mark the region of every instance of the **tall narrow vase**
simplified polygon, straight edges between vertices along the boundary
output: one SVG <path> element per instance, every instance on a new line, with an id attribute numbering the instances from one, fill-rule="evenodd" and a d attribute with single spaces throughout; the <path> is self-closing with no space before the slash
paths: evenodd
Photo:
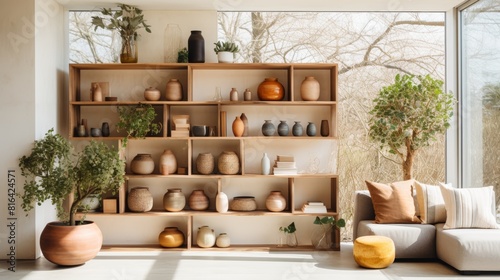
<path id="1" fill-rule="evenodd" d="M 243 120 L 241 120 L 240 116 L 237 116 L 233 122 L 232 125 L 232 130 L 235 137 L 240 137 L 243 135 L 244 131 L 244 124 Z"/>
<path id="2" fill-rule="evenodd" d="M 329 124 L 328 120 L 323 120 L 322 119 L 321 124 L 320 130 L 321 136 L 325 137 L 329 136 L 330 133 L 329 128 Z"/>
<path id="3" fill-rule="evenodd" d="M 269 156 L 268 158 L 267 153 L 264 153 L 262 158 L 261 161 L 261 174 L 264 175 L 269 175 L 270 173 L 271 166 Z"/>
<path id="4" fill-rule="evenodd" d="M 120 55 L 120 62 L 123 63 L 137 63 L 138 61 L 138 51 L 136 41 L 133 35 L 128 36 L 122 37 L 122 43 Z"/>
<path id="5" fill-rule="evenodd" d="M 179 49 L 181 49 L 181 30 L 178 24 L 168 24 L 165 30 L 164 35 L 164 62 L 169 63 L 173 63 L 177 62 L 178 54 Z"/>
<path id="6" fill-rule="evenodd" d="M 228 211 L 229 204 L 228 197 L 224 192 L 219 192 L 216 196 L 216 208 L 217 212 L 222 213 L 224 213 Z"/>
<path id="7" fill-rule="evenodd" d="M 248 117 L 247 119 L 247 117 L 243 112 L 240 117 L 240 118 L 243 122 L 244 126 L 244 128 L 242 136 L 245 137 L 249 135 Z"/>
<path id="8" fill-rule="evenodd" d="M 198 30 L 194 30 L 190 32 L 192 33 L 188 39 L 188 62 L 191 63 L 204 63 L 205 61 L 205 44 L 204 39 L 201 33 L 202 32 Z"/>

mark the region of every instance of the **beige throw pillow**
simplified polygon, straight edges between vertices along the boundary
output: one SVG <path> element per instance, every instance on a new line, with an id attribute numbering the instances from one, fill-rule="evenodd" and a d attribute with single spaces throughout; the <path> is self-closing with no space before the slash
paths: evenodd
<path id="1" fill-rule="evenodd" d="M 474 188 L 464 188 L 460 189 L 454 188 L 450 185 L 440 184 L 441 190 L 444 199 L 447 215 L 446 222 L 443 228 L 445 229 L 462 228 L 499 228 L 494 215 L 495 207 L 493 186 Z"/>
<path id="2" fill-rule="evenodd" d="M 370 193 L 373 203 L 376 218 L 375 219 L 375 223 L 420 223 L 420 221 L 416 215 L 415 206 L 412 191 L 412 186 L 415 180 L 409 180 L 405 181 L 395 182 L 388 185 L 386 184 L 366 181 L 367 187 Z"/>
<path id="3" fill-rule="evenodd" d="M 444 200 L 439 186 L 425 184 L 415 181 L 415 185 L 417 194 L 418 207 L 420 208 L 420 218 L 423 223 L 431 224 L 440 223 L 444 223 L 446 220 L 446 210 Z"/>

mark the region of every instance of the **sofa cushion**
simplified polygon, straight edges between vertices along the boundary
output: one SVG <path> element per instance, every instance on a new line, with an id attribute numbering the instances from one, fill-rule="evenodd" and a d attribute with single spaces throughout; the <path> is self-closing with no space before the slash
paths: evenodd
<path id="1" fill-rule="evenodd" d="M 471 188 L 465 188 L 461 189 L 453 188 L 449 185 L 441 184 L 441 191 L 444 199 L 447 215 L 446 222 L 443 228 L 445 229 L 462 228 L 499 228 L 494 215 L 495 211 L 494 194 L 493 187 Z"/>
<path id="2" fill-rule="evenodd" d="M 460 271 L 500 271 L 500 255 L 499 251 L 500 245 L 500 229 L 444 229 L 444 224 L 436 224 L 436 250 L 438 258 L 442 260 Z"/>
<path id="3" fill-rule="evenodd" d="M 376 223 L 372 220 L 363 220 L 358 223 L 357 236 L 376 235 L 385 236 L 391 238 L 395 244 L 396 256 L 397 259 L 428 258 L 436 258 L 435 247 L 435 229 L 434 225 L 424 224 L 380 224 Z"/>
<path id="4" fill-rule="evenodd" d="M 373 202 L 373 205 L 375 213 L 375 223 L 419 223 L 421 222 L 415 214 L 416 214 L 412 188 L 414 180 L 407 180 L 405 181 L 395 182 L 388 185 L 369 181 L 365 181 Z"/>
<path id="5" fill-rule="evenodd" d="M 425 184 L 415 181 L 415 185 L 417 196 L 418 205 L 420 209 L 420 218 L 423 223 L 433 224 L 438 223 L 444 223 L 446 220 L 446 210 L 444 200 L 439 186 Z"/>

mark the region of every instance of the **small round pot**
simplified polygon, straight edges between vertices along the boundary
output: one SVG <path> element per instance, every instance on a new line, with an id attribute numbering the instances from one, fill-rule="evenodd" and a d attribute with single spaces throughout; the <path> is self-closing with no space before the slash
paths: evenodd
<path id="1" fill-rule="evenodd" d="M 230 151 L 225 151 L 220 154 L 220 155 L 218 159 L 218 169 L 221 174 L 229 175 L 233 175 L 238 173 L 240 167 L 238 155 L 234 152 Z"/>
<path id="2" fill-rule="evenodd" d="M 196 169 L 198 173 L 206 175 L 213 173 L 215 162 L 213 155 L 210 153 L 200 153 L 197 158 L 196 161 Z"/>
<path id="3" fill-rule="evenodd" d="M 284 196 L 282 195 L 281 191 L 271 191 L 269 195 L 266 199 L 266 207 L 269 211 L 274 212 L 279 212 L 283 211 L 286 207 L 286 200 Z"/>
<path id="4" fill-rule="evenodd" d="M 81 265 L 94 258 L 101 249 L 103 238 L 102 233 L 97 225 L 91 221 L 84 221 L 82 225 L 71 226 L 65 225 L 59 222 L 52 222 L 47 224 L 41 234 L 40 239 L 40 247 L 43 254 L 46 259 L 55 264 L 63 266 L 74 266 Z"/>
<path id="5" fill-rule="evenodd" d="M 284 89 L 283 85 L 279 82 L 277 78 L 265 78 L 265 80 L 259 84 L 257 92 L 259 99 L 263 101 L 279 101 L 283 99 L 284 97 Z"/>
<path id="6" fill-rule="evenodd" d="M 203 190 L 193 190 L 193 191 L 189 197 L 188 202 L 189 202 L 189 206 L 192 210 L 201 211 L 205 210 L 209 208 L 209 199 L 205 194 Z"/>
<path id="7" fill-rule="evenodd" d="M 127 205 L 131 212 L 147 212 L 151 210 L 153 206 L 153 199 L 152 195 L 149 191 L 149 187 L 133 187 L 128 195 Z"/>
<path id="8" fill-rule="evenodd" d="M 148 87 L 144 92 L 144 96 L 145 100 L 150 101 L 156 101 L 160 100 L 161 96 L 161 94 L 159 90 L 155 88 L 151 87 Z"/>
<path id="9" fill-rule="evenodd" d="M 164 229 L 159 235 L 158 239 L 161 246 L 167 248 L 176 248 L 182 246 L 185 238 L 183 232 L 181 231 L 176 227 L 165 227 Z"/>
<path id="10" fill-rule="evenodd" d="M 176 212 L 180 211 L 184 208 L 186 203 L 186 199 L 184 195 L 181 190 L 182 189 L 168 189 L 167 193 L 164 194 L 163 201 L 163 205 L 165 210 L 172 212 Z"/>
<path id="11" fill-rule="evenodd" d="M 232 199 L 230 206 L 230 209 L 234 211 L 252 211 L 256 210 L 257 206 L 256 204 L 255 197 L 251 196 L 237 196 Z"/>
<path id="12" fill-rule="evenodd" d="M 234 54 L 231 52 L 227 52 L 221 51 L 223 52 L 218 52 L 217 57 L 218 55 L 218 62 L 221 63 L 233 63 L 234 61 Z"/>
<path id="13" fill-rule="evenodd" d="M 132 160 L 130 166 L 131 171 L 136 174 L 146 175 L 149 174 L 153 173 L 155 166 L 154 160 L 152 159 L 151 154 L 137 154 Z"/>

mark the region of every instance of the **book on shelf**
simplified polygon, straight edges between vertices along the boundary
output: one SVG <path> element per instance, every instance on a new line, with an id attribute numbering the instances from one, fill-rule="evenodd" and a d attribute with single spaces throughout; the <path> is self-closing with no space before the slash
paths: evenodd
<path id="1" fill-rule="evenodd" d="M 308 201 L 306 205 L 315 206 L 323 206 L 324 204 L 323 202 L 319 201 Z"/>
<path id="2" fill-rule="evenodd" d="M 294 156 L 288 155 L 277 155 L 277 161 L 280 162 L 295 162 Z"/>
<path id="3" fill-rule="evenodd" d="M 276 167 L 279 168 L 296 168 L 296 163 L 294 162 L 283 162 L 277 161 L 276 163 Z"/>
<path id="4" fill-rule="evenodd" d="M 274 167 L 273 170 L 273 174 L 276 175 L 291 175 L 298 174 L 297 169 L 298 168 L 280 168 Z"/>
<path id="5" fill-rule="evenodd" d="M 177 130 L 172 130 L 171 133 L 171 137 L 189 137 L 189 130 L 183 130 L 175 131 Z"/>
<path id="6" fill-rule="evenodd" d="M 325 205 L 312 205 L 304 204 L 301 210 L 305 213 L 327 213 L 327 209 Z"/>
<path id="7" fill-rule="evenodd" d="M 175 124 L 175 129 L 174 129 L 175 131 L 184 130 L 189 130 L 190 128 L 190 124 Z"/>

